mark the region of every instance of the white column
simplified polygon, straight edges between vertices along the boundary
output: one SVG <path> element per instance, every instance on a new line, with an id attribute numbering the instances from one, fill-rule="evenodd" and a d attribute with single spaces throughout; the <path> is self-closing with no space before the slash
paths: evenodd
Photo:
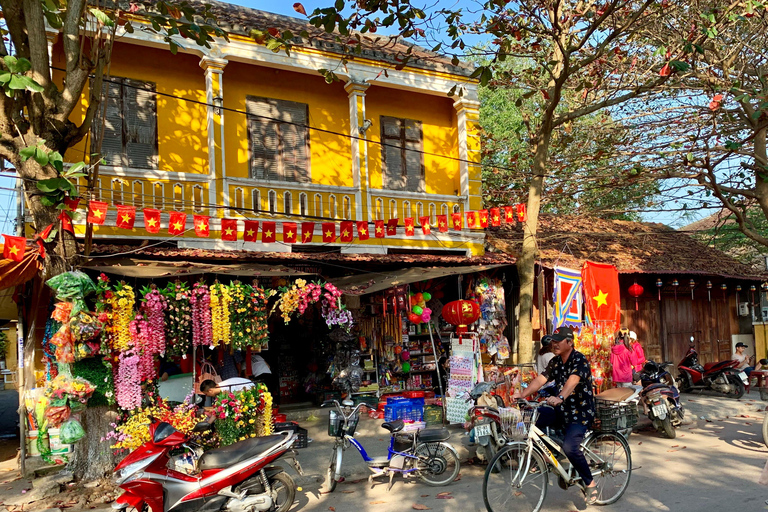
<path id="1" fill-rule="evenodd" d="M 457 99 L 454 103 L 454 107 L 457 113 L 458 137 L 459 154 L 460 162 L 460 192 L 463 197 L 464 207 L 465 211 L 470 210 L 470 153 L 468 145 L 468 113 L 478 114 L 480 102 L 465 97 Z"/>
<path id="2" fill-rule="evenodd" d="M 215 113 L 214 98 L 223 98 L 223 70 L 228 62 L 227 60 L 208 56 L 204 56 L 199 63 L 200 67 L 205 71 L 206 97 L 206 102 L 209 106 L 207 110 L 207 124 L 209 159 L 209 193 L 208 202 L 212 205 L 217 204 L 217 161 L 220 157 L 222 184 L 224 195 L 228 197 L 226 183 L 223 179 L 225 174 L 224 129 L 224 112 Z M 216 149 L 216 122 L 218 118 L 220 130 L 219 137 L 221 150 L 218 155 Z M 209 215 L 216 215 L 217 210 L 209 209 Z"/>
<path id="3" fill-rule="evenodd" d="M 367 145 L 365 141 L 357 139 L 366 135 L 360 133 L 359 128 L 364 121 L 365 111 L 365 92 L 368 88 L 369 84 L 352 80 L 345 85 L 345 90 L 348 94 L 349 104 L 351 154 L 353 177 L 353 185 L 356 189 L 356 220 L 371 220 L 370 191 L 370 182 L 367 170 Z M 364 205 L 363 198 L 364 191 L 366 200 Z M 362 216 L 365 210 L 366 216 Z"/>

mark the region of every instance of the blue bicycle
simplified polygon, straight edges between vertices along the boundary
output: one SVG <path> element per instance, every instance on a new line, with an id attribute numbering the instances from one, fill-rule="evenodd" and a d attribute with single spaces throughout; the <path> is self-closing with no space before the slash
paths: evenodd
<path id="1" fill-rule="evenodd" d="M 432 429 L 413 432 L 403 432 L 404 422 L 400 420 L 385 423 L 381 425 L 392 434 L 387 456 L 370 457 L 360 443 L 353 437 L 359 422 L 359 410 L 362 403 L 353 408 L 353 401 L 345 400 L 340 404 L 337 400 L 324 402 L 322 407 L 335 405 L 336 410 L 330 410 L 328 434 L 336 439 L 327 471 L 324 492 L 331 492 L 335 490 L 337 482 L 341 480 L 343 452 L 351 445 L 356 448 L 371 471 L 369 482 L 378 477 L 389 476 L 389 489 L 391 489 L 395 475 L 416 476 L 429 486 L 445 486 L 457 479 L 460 469 L 459 456 L 455 449 L 446 441 L 451 435 L 443 429 Z"/>

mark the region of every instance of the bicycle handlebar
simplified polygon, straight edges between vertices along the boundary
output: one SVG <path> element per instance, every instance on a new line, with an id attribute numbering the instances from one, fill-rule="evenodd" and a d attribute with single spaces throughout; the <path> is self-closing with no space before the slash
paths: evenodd
<path id="1" fill-rule="evenodd" d="M 335 400 L 327 400 L 321 404 L 321 408 L 326 406 L 335 405 L 336 409 L 342 416 L 345 420 L 345 422 L 350 418 L 356 414 L 359 410 L 361 406 L 366 405 L 364 402 L 359 403 L 348 415 L 344 413 L 344 407 L 350 407 L 348 406 L 342 406 L 338 401 L 334 399 Z"/>

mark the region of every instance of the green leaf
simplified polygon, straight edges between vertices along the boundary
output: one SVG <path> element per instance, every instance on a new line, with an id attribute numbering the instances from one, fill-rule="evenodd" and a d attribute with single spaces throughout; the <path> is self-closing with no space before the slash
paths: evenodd
<path id="1" fill-rule="evenodd" d="M 39 190 L 45 193 L 50 193 L 58 191 L 61 188 L 62 182 L 66 182 L 66 180 L 59 178 L 50 178 L 52 179 L 39 180 L 36 185 Z"/>
<path id="2" fill-rule="evenodd" d="M 676 70 L 679 71 L 684 72 L 690 69 L 690 65 L 688 63 L 681 61 L 676 60 L 672 60 L 671 62 L 670 60 L 670 66 Z"/>
<path id="3" fill-rule="evenodd" d="M 22 148 L 19 152 L 20 157 L 21 155 L 22 161 L 26 161 L 34 156 L 36 148 L 35 146 L 30 146 L 32 147 L 28 147 Z"/>
<path id="4" fill-rule="evenodd" d="M 7 83 L 11 80 L 12 74 L 9 72 L 5 72 L 7 73 L 0 74 L 0 83 L 6 84 Z"/>
<path id="5" fill-rule="evenodd" d="M 63 25 L 62 19 L 58 13 L 50 11 L 45 11 L 44 14 L 46 20 L 51 27 L 58 29 L 62 27 Z"/>
<path id="6" fill-rule="evenodd" d="M 134 33 L 134 29 L 130 21 L 126 21 L 124 25 L 124 28 L 127 33 Z"/>
<path id="7" fill-rule="evenodd" d="M 9 85 L 9 88 L 13 90 L 30 90 L 34 92 L 41 92 L 45 89 L 42 86 L 29 77 L 22 75 L 12 75 Z"/>
<path id="8" fill-rule="evenodd" d="M 92 8 L 89 10 L 94 17 L 95 17 L 104 25 L 110 27 L 114 27 L 114 20 L 111 18 L 104 12 L 96 8 Z"/>
<path id="9" fill-rule="evenodd" d="M 43 149 L 38 146 L 35 150 L 34 158 L 36 162 L 42 166 L 48 165 L 49 161 L 48 153 Z"/>
<path id="10" fill-rule="evenodd" d="M 12 73 L 16 73 L 20 72 L 18 70 L 17 61 L 16 57 L 9 55 L 7 55 L 3 57 L 3 59 L 7 67 Z"/>
<path id="11" fill-rule="evenodd" d="M 68 177 L 74 174 L 81 173 L 81 170 L 85 167 L 85 163 L 83 162 L 78 162 L 70 167 L 66 172 L 64 175 Z"/>
<path id="12" fill-rule="evenodd" d="M 737 150 L 743 146 L 743 143 L 739 143 L 734 141 L 728 141 L 725 143 L 725 147 L 729 150 L 733 151 Z"/>
<path id="13" fill-rule="evenodd" d="M 50 242 L 54 240 L 58 232 L 59 231 L 55 228 L 53 229 L 52 229 L 48 237 L 48 238 L 45 239 L 45 242 Z"/>
<path id="14" fill-rule="evenodd" d="M 335 4 L 334 6 L 337 11 L 342 11 L 344 7 L 344 0 L 336 0 Z"/>
<path id="15" fill-rule="evenodd" d="M 56 199 L 49 196 L 42 196 L 40 200 L 42 205 L 50 207 L 54 206 L 59 203 Z"/>

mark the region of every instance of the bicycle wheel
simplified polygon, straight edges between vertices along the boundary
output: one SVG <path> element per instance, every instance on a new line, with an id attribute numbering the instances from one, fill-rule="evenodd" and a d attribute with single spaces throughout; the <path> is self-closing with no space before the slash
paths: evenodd
<path id="1" fill-rule="evenodd" d="M 419 459 L 416 463 L 419 470 L 419 478 L 428 485 L 433 486 L 444 486 L 449 484 L 457 478 L 460 470 L 460 462 L 458 454 L 454 448 L 448 443 L 436 443 L 421 443 L 415 447 L 414 453 Z"/>
<path id="2" fill-rule="evenodd" d="M 762 430 L 763 440 L 767 447 L 768 447 L 768 411 L 766 411 L 764 415 L 764 417 L 762 425 Z"/>
<path id="3" fill-rule="evenodd" d="M 610 432 L 597 433 L 588 439 L 584 446 L 584 452 L 598 488 L 598 496 L 597 505 L 607 505 L 616 502 L 623 494 L 628 486 L 631 474 L 632 465 L 630 449 L 625 439 L 620 435 Z"/>
<path id="4" fill-rule="evenodd" d="M 548 467 L 539 453 L 535 451 L 531 452 L 530 463 L 526 469 L 528 448 L 526 443 L 513 443 L 501 449 L 489 463 L 485 473 L 483 485 L 483 496 L 486 509 L 490 512 L 536 512 L 540 510 L 545 499 L 548 483 Z"/>
<path id="5" fill-rule="evenodd" d="M 336 465 L 337 461 L 337 456 L 338 450 L 343 449 L 337 445 L 333 450 L 331 456 L 328 468 L 327 468 L 325 481 L 322 489 L 323 493 L 330 493 L 334 491 L 336 487 L 337 483 Z"/>

